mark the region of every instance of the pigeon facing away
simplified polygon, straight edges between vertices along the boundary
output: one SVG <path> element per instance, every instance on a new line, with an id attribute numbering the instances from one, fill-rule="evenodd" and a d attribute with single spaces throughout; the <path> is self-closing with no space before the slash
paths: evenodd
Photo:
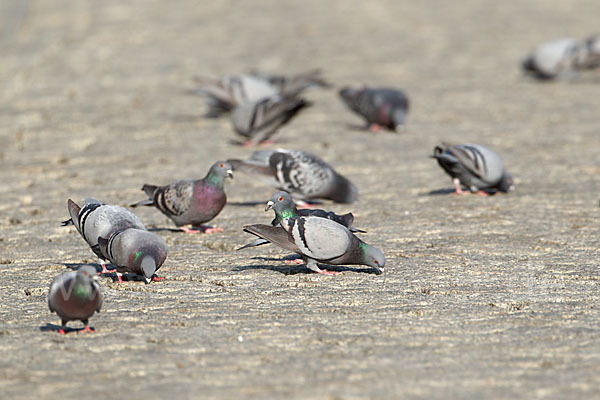
<path id="1" fill-rule="evenodd" d="M 136 229 L 127 229 L 127 230 L 115 232 L 107 239 L 103 238 L 99 238 L 99 245 L 102 252 L 108 260 L 117 267 L 117 271 L 122 272 L 130 272 L 142 276 L 146 284 L 153 280 L 160 280 L 164 279 L 155 276 L 155 272 L 160 268 L 166 259 L 168 250 L 165 242 L 160 236 L 148 231 Z M 120 283 L 122 280 L 120 274 L 117 274 Z"/>
<path id="2" fill-rule="evenodd" d="M 434 148 L 434 153 L 431 157 L 436 159 L 441 167 L 453 178 L 453 182 L 456 189 L 455 193 L 460 195 L 464 193 L 460 186 L 465 186 L 472 192 L 476 192 L 484 196 L 488 194 L 484 190 L 507 192 L 514 189 L 513 180 L 512 176 L 505 171 L 503 160 L 498 154 L 487 148 L 476 144 L 452 145 L 444 143 Z"/>
<path id="3" fill-rule="evenodd" d="M 61 319 L 61 327 L 59 331 L 60 334 L 65 334 L 66 325 L 68 321 L 79 320 L 83 322 L 84 326 L 83 331 L 92 332 L 88 325 L 89 318 L 96 312 L 100 312 L 103 300 L 99 285 L 97 281 L 96 269 L 91 266 L 84 266 L 75 271 L 71 271 L 63 273 L 55 277 L 50 286 L 48 301 L 49 308 L 51 312 L 56 312 Z"/>
<path id="4" fill-rule="evenodd" d="M 98 238 L 102 237 L 107 238 L 115 232 L 131 228 L 146 229 L 138 217 L 126 209 L 116 205 L 106 205 L 92 198 L 85 198 L 82 208 L 70 199 L 68 199 L 67 204 L 71 218 L 61 223 L 64 226 L 73 224 L 77 230 L 88 244 L 94 253 L 100 258 L 102 266 L 102 273 L 109 272 L 106 268 L 104 261 L 106 259 L 100 250 L 98 243 Z"/>
<path id="5" fill-rule="evenodd" d="M 350 213 L 338 215 L 333 212 L 329 212 L 319 209 L 302 209 L 298 210 L 290 194 L 284 191 L 278 191 L 273 194 L 267 204 L 264 212 L 266 212 L 272 209 L 275 213 L 275 217 L 271 222 L 271 226 L 278 226 L 283 219 L 301 216 L 314 216 L 329 219 L 344 226 L 354 233 L 358 232 L 363 233 L 366 231 L 351 227 L 355 217 Z M 267 240 L 259 238 L 245 245 L 238 249 L 239 250 L 250 247 L 258 246 L 269 243 Z"/>
<path id="6" fill-rule="evenodd" d="M 539 79 L 552 79 L 563 76 L 568 76 L 577 70 L 590 69 L 596 68 L 600 66 L 600 35 L 594 35 L 581 42 L 571 38 L 564 38 L 545 43 L 536 48 L 523 62 L 522 65 L 525 72 Z"/>
<path id="7" fill-rule="evenodd" d="M 211 220 L 216 217 L 226 204 L 226 195 L 224 191 L 224 179 L 228 177 L 233 178 L 232 167 L 228 162 L 217 161 L 210 169 L 208 173 L 202 180 L 183 180 L 161 187 L 145 184 L 142 188 L 149 198 L 131 205 L 132 207 L 141 206 L 154 206 L 173 221 L 180 229 L 187 233 L 196 233 L 200 230 L 190 229 L 183 225 L 192 225 L 192 228 L 197 227 L 205 233 L 212 233 L 216 231 L 222 231 L 222 229 L 202 226 L 202 224 Z"/>
<path id="8" fill-rule="evenodd" d="M 247 102 L 234 108 L 231 116 L 234 128 L 237 133 L 250 139 L 244 143 L 244 146 L 251 146 L 269 140 L 276 132 L 280 127 L 286 124 L 301 110 L 311 104 L 304 100 L 291 96 L 283 97 L 279 95 L 269 96 L 252 102 Z"/>
<path id="9" fill-rule="evenodd" d="M 318 262 L 335 265 L 343 265 L 356 264 L 372 266 L 378 274 L 383 273 L 385 264 L 385 258 L 381 251 L 376 248 L 365 243 L 358 238 L 344 226 L 328 219 L 312 216 L 308 217 L 296 217 L 283 219 L 280 226 L 273 226 L 260 224 L 244 226 L 244 231 L 264 239 L 284 249 L 295 252 L 301 256 L 310 270 L 323 274 L 336 274 L 336 272 L 319 269 Z"/>
<path id="10" fill-rule="evenodd" d="M 355 186 L 346 178 L 339 174 L 328 164 L 317 156 L 307 152 L 296 150 L 260 150 L 253 153 L 249 159 L 244 161 L 235 159 L 228 160 L 235 170 L 239 170 L 258 178 L 276 189 L 288 191 L 295 199 L 328 199 L 342 203 L 350 203 L 358 200 L 358 192 Z"/>
<path id="11" fill-rule="evenodd" d="M 384 127 L 392 131 L 402 131 L 404 128 L 404 123 L 409 107 L 409 101 L 405 94 L 401 91 L 393 89 L 381 88 L 371 88 L 365 87 L 361 89 L 356 89 L 345 87 L 339 91 L 339 95 L 349 109 L 362 116 L 366 120 L 370 130 L 374 132 L 378 131 L 380 127 Z"/>

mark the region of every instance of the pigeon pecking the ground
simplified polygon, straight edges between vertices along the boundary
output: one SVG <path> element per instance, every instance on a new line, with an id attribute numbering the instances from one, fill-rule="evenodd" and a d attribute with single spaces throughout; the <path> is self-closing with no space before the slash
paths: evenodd
<path id="1" fill-rule="evenodd" d="M 68 321 L 78 320 L 82 321 L 84 325 L 83 331 L 88 332 L 92 332 L 88 325 L 89 318 L 96 312 L 100 312 L 103 299 L 97 279 L 96 269 L 91 266 L 87 265 L 81 267 L 77 270 L 63 273 L 55 277 L 51 283 L 48 298 L 48 304 L 51 312 L 56 312 L 61 319 L 61 327 L 59 331 L 60 334 L 65 334 L 66 325 Z"/>
<path id="2" fill-rule="evenodd" d="M 226 177 L 233 178 L 232 166 L 227 162 L 218 161 L 212 165 L 206 176 L 199 180 L 183 180 L 161 187 L 145 184 L 142 188 L 149 198 L 131 205 L 131 207 L 144 206 L 154 206 L 173 221 L 181 230 L 187 233 L 196 233 L 202 231 L 206 233 L 212 233 L 223 229 L 203 226 L 202 224 L 211 220 L 216 217 L 226 204 L 226 195 L 224 191 L 224 181 Z M 191 229 L 184 226 L 191 225 Z M 196 227 L 200 229 L 192 229 Z"/>
<path id="3" fill-rule="evenodd" d="M 319 199 L 328 199 L 342 203 L 350 203 L 358 200 L 358 190 L 348 179 L 339 174 L 328 164 L 318 157 L 310 153 L 298 150 L 289 150 L 279 149 L 277 150 L 259 150 L 254 152 L 248 160 L 242 160 L 232 159 L 228 160 L 234 170 L 240 170 L 266 183 L 275 188 L 289 192 L 297 200 Z"/>
<path id="4" fill-rule="evenodd" d="M 138 217 L 124 208 L 116 205 L 106 205 L 92 198 L 86 198 L 83 202 L 82 208 L 70 199 L 68 199 L 67 204 L 71 219 L 62 222 L 63 226 L 74 224 L 77 230 L 88 244 L 92 250 L 100 259 L 102 267 L 102 273 L 110 272 L 106 268 L 105 262 L 106 258 L 102 253 L 98 245 L 98 237 L 108 238 L 112 233 L 131 228 L 146 229 Z"/>
<path id="5" fill-rule="evenodd" d="M 103 238 L 99 238 L 99 245 L 102 252 L 109 261 L 117 267 L 117 277 L 119 282 L 122 282 L 120 272 L 130 272 L 142 276 L 146 284 L 152 281 L 156 281 L 164 279 L 155 276 L 155 272 L 160 268 L 166 259 L 168 250 L 167 245 L 161 237 L 151 232 L 137 229 L 127 229 L 127 230 L 115 232 L 107 239 Z"/>
<path id="6" fill-rule="evenodd" d="M 272 195 L 266 206 L 265 211 L 273 210 L 275 214 L 275 218 L 271 222 L 271 226 L 278 226 L 283 219 L 301 216 L 314 216 L 329 219 L 344 226 L 354 233 L 367 233 L 363 230 L 352 227 L 354 216 L 350 213 L 340 215 L 320 209 L 302 209 L 298 210 L 290 194 L 284 191 L 278 191 Z M 270 243 L 267 240 L 259 238 L 241 247 L 237 250 L 258 246 Z"/>
<path id="7" fill-rule="evenodd" d="M 539 79 L 552 79 L 571 76 L 575 71 L 587 69 L 592 69 L 600 67 L 600 35 L 594 35 L 580 42 L 571 38 L 563 38 L 548 42 L 539 46 L 522 62 L 522 66 L 526 73 Z"/>
<path id="8" fill-rule="evenodd" d="M 406 95 L 402 91 L 388 88 L 374 88 L 364 87 L 360 89 L 356 89 L 344 87 L 339 92 L 340 97 L 349 109 L 362 116 L 366 121 L 370 131 L 377 132 L 382 127 L 398 132 L 403 131 L 406 117 L 409 107 L 409 101 Z"/>
<path id="9" fill-rule="evenodd" d="M 312 216 L 307 217 L 296 217 L 283 219 L 279 226 L 275 226 L 259 224 L 243 226 L 245 231 L 268 241 L 282 248 L 296 253 L 300 255 L 310 270 L 322 274 L 334 275 L 338 272 L 323 270 L 318 266 L 318 262 L 335 265 L 348 265 L 352 264 L 367 265 L 375 269 L 376 273 L 383 273 L 385 265 L 385 258 L 382 252 L 376 248 L 363 242 L 344 226 L 328 219 Z"/>
<path id="10" fill-rule="evenodd" d="M 434 148 L 434 153 L 431 157 L 437 159 L 439 164 L 453 179 L 456 194 L 462 194 L 467 193 L 462 190 L 461 186 L 465 186 L 472 192 L 476 192 L 486 197 L 489 191 L 495 191 L 508 192 L 514 190 L 513 177 L 505 171 L 503 160 L 497 153 L 485 147 L 474 144 L 452 145 L 446 143 L 442 143 Z"/>

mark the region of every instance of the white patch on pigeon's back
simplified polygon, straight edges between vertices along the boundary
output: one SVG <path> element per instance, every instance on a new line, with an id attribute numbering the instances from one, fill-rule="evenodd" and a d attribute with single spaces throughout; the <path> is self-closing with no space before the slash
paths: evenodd
<path id="1" fill-rule="evenodd" d="M 293 237 L 296 244 L 305 255 L 315 259 L 325 260 L 335 258 L 344 254 L 350 246 L 351 241 L 346 229 L 339 224 L 328 219 L 316 217 L 311 217 L 307 218 L 298 218 L 292 232 Z"/>

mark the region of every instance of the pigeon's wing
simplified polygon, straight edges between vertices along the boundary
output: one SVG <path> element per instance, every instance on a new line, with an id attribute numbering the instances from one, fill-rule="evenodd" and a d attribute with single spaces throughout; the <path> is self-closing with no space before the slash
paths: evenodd
<path id="1" fill-rule="evenodd" d="M 302 253 L 289 233 L 280 226 L 273 227 L 275 226 L 260 224 L 253 225 L 248 225 L 244 226 L 243 230 L 254 235 L 264 239 L 284 249 L 301 254 Z"/>
<path id="2" fill-rule="evenodd" d="M 292 194 L 299 193 L 307 197 L 311 197 L 316 196 L 327 191 L 327 185 L 333 181 L 335 177 L 335 173 L 329 165 L 319 158 L 309 153 L 301 151 L 277 151 L 270 159 L 270 164 L 280 188 L 289 192 Z"/>
<path id="3" fill-rule="evenodd" d="M 486 160 L 479 148 L 469 145 L 459 145 L 455 146 L 448 146 L 447 151 L 459 160 L 460 164 L 464 166 L 467 170 L 479 179 L 484 179 L 488 173 L 488 168 Z"/>
<path id="4" fill-rule="evenodd" d="M 194 187 L 194 181 L 179 181 L 169 185 L 165 186 L 158 189 L 158 193 L 155 198 L 156 200 L 156 206 L 162 211 L 168 215 L 178 216 L 181 215 L 187 211 L 191 205 Z"/>
<path id="5" fill-rule="evenodd" d="M 282 227 L 288 231 L 302 254 L 318 260 L 326 260 L 336 258 L 346 254 L 352 243 L 352 234 L 342 225 L 325 218 L 315 217 L 298 217 L 282 220 Z"/>
<path id="6" fill-rule="evenodd" d="M 268 240 L 260 238 L 258 238 L 253 241 L 237 249 L 237 251 L 242 250 L 246 248 L 255 247 L 270 243 Z"/>

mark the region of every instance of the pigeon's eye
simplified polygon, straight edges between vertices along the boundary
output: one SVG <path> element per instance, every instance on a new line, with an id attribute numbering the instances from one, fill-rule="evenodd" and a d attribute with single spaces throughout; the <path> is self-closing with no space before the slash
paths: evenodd
<path id="1" fill-rule="evenodd" d="M 283 199 L 283 197 L 279 197 L 278 200 L 278 201 L 282 201 Z"/>
<path id="2" fill-rule="evenodd" d="M 220 166 L 220 168 L 224 168 L 224 164 L 221 163 Z"/>
<path id="3" fill-rule="evenodd" d="M 373 261 L 375 262 L 373 263 L 378 264 L 378 261 L 376 260 Z"/>

